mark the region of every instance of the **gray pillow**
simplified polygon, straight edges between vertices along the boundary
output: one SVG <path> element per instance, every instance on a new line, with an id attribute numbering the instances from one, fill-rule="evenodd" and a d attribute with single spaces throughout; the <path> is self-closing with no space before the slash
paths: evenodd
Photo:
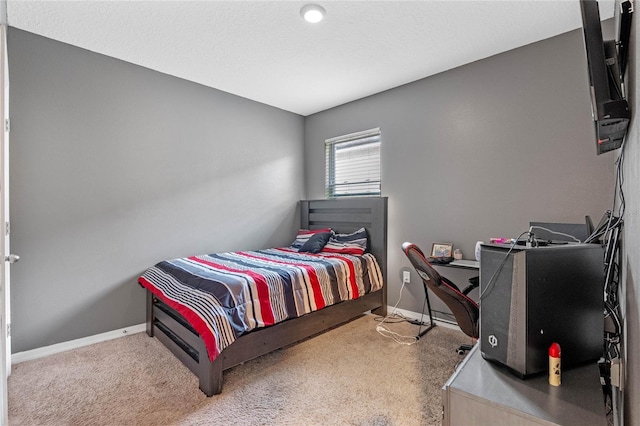
<path id="1" fill-rule="evenodd" d="M 318 253 L 322 250 L 329 240 L 331 233 L 329 232 L 322 233 L 318 233 L 314 235 L 310 238 L 302 245 L 298 251 L 301 252 Z"/>

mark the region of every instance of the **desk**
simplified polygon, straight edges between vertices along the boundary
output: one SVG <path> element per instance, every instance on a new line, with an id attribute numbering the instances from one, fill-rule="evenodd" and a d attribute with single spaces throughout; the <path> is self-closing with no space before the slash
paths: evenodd
<path id="1" fill-rule="evenodd" d="M 468 279 L 479 275 L 479 263 L 469 263 L 476 261 L 464 260 L 464 264 L 460 265 L 453 262 L 446 264 L 431 264 L 439 273 L 449 279 L 454 283 L 462 290 L 469 285 Z M 430 292 L 429 296 L 433 313 L 435 319 L 442 320 L 452 323 L 457 324 L 456 320 L 448 307 L 437 297 Z M 476 302 L 479 298 L 478 289 L 476 288 L 467 295 Z"/>
<path id="2" fill-rule="evenodd" d="M 459 259 L 461 260 L 455 260 L 448 264 L 443 266 L 471 269 L 479 270 L 480 266 L 479 261 L 473 260 Z"/>
<path id="3" fill-rule="evenodd" d="M 456 425 L 587 425 L 594 426 L 607 424 L 602 389 L 600 384 L 598 366 L 594 363 L 562 371 L 562 386 L 555 387 L 548 384 L 548 378 L 546 374 L 522 380 L 503 368 L 483 359 L 477 344 L 442 388 L 443 410 L 443 426 Z"/>

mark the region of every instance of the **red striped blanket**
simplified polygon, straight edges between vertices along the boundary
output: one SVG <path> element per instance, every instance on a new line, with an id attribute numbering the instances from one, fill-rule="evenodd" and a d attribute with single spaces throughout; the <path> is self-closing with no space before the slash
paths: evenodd
<path id="1" fill-rule="evenodd" d="M 257 328 L 272 325 L 290 318 L 294 318 L 342 301 L 354 299 L 381 288 L 383 283 L 380 268 L 373 255 L 369 254 L 359 256 L 325 253 L 313 254 L 296 252 L 286 247 L 254 251 L 232 252 L 202 255 L 164 261 L 148 269 L 139 279 L 140 284 L 182 315 L 203 338 L 211 362 L 224 349 L 241 335 Z"/>

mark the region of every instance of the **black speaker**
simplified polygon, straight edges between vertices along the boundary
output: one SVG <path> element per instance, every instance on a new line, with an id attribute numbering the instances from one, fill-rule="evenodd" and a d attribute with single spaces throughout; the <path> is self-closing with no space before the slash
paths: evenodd
<path id="1" fill-rule="evenodd" d="M 603 296 L 604 276 L 603 247 L 595 244 L 567 244 L 555 246 L 532 247 L 490 244 L 480 247 L 480 350 L 484 358 L 505 366 L 520 378 L 548 371 L 548 349 L 553 342 L 560 344 L 562 369 L 599 359 L 603 352 L 604 300 Z"/>

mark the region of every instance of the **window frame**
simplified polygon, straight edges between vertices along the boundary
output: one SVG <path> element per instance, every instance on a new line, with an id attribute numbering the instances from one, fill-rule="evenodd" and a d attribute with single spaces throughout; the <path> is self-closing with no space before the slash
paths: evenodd
<path id="1" fill-rule="evenodd" d="M 382 190 L 381 155 L 381 129 L 378 127 L 372 129 L 348 134 L 332 138 L 325 140 L 325 195 L 327 199 L 350 197 L 381 196 Z M 371 170 L 379 176 L 378 180 L 370 180 L 358 181 L 351 183 L 356 185 L 368 183 L 378 184 L 378 191 L 367 191 L 352 193 L 346 193 L 340 194 L 336 189 L 337 184 L 335 181 L 336 167 L 335 160 L 336 147 L 341 144 L 353 143 L 361 140 L 363 144 L 378 144 L 379 148 L 377 170 Z M 373 139 L 367 142 L 366 139 Z"/>

